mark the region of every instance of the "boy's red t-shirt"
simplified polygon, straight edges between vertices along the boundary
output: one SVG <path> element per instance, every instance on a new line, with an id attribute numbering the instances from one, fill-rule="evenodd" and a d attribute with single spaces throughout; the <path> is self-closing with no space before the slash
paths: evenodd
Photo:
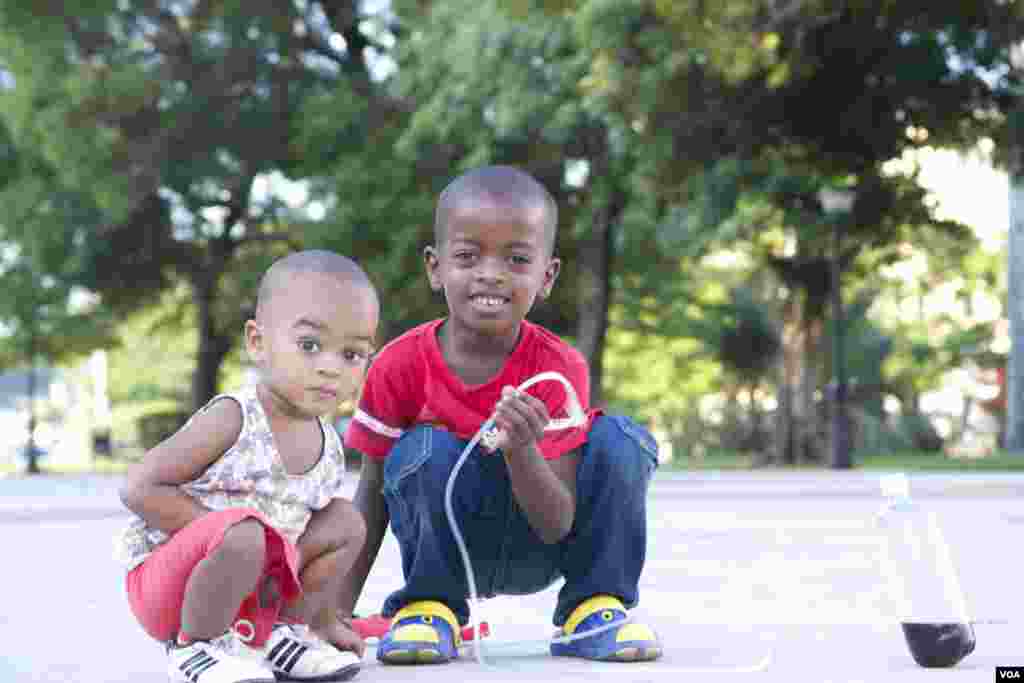
<path id="1" fill-rule="evenodd" d="M 388 343 L 374 359 L 369 369 L 358 407 L 345 433 L 344 444 L 376 460 L 383 460 L 404 430 L 418 424 L 431 424 L 442 427 L 465 440 L 471 439 L 485 420 L 491 415 L 505 385 L 518 386 L 531 377 L 543 371 L 558 371 L 572 384 L 588 419 L 582 426 L 547 432 L 539 447 L 544 459 L 555 459 L 585 443 L 596 412 L 589 407 L 589 375 L 587 363 L 582 354 L 545 328 L 523 320 L 519 342 L 497 375 L 483 385 L 467 386 L 451 371 L 444 360 L 436 332 L 446 319 L 438 319 L 419 326 Z M 540 382 L 526 391 L 543 401 L 552 417 L 565 416 L 566 391 L 558 382 Z"/>

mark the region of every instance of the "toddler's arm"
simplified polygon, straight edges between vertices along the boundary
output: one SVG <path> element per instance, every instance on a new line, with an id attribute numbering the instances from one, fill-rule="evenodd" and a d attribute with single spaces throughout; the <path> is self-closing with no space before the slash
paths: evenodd
<path id="1" fill-rule="evenodd" d="M 355 507 L 362 514 L 366 528 L 366 538 L 361 550 L 357 556 L 351 570 L 342 581 L 339 606 L 342 616 L 351 618 L 370 570 L 376 558 L 387 528 L 389 520 L 383 494 L 383 462 L 364 455 L 361 474 L 354 500 Z"/>
<path id="2" fill-rule="evenodd" d="M 343 649 L 351 650 L 362 656 L 366 644 L 352 629 L 350 622 L 339 613 L 340 586 L 350 572 L 354 560 L 362 549 L 365 539 L 365 526 L 362 517 L 349 501 L 335 497 L 326 507 L 313 512 L 308 525 L 296 544 L 299 557 L 300 579 L 305 594 L 299 604 L 288 607 L 324 638 Z"/>
<path id="3" fill-rule="evenodd" d="M 120 491 L 120 498 L 126 507 L 141 517 L 150 526 L 172 535 L 209 510 L 180 489 L 180 485 L 193 480 L 222 455 L 236 441 L 242 426 L 241 408 L 234 400 L 221 399 L 195 415 L 187 425 L 146 453 L 142 462 L 130 468 Z"/>

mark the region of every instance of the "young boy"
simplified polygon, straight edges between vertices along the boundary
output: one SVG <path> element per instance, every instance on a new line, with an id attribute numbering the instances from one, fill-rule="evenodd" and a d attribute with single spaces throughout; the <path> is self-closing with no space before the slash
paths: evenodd
<path id="1" fill-rule="evenodd" d="M 261 279 L 255 319 L 245 323 L 245 346 L 260 374 L 258 383 L 239 392 L 215 397 L 177 432 L 147 453 L 142 463 L 129 472 L 120 497 L 136 517 L 120 539 L 120 554 L 128 570 L 126 585 L 131 610 L 149 635 L 168 644 L 170 680 L 203 683 L 345 680 L 358 672 L 364 644 L 348 625 L 337 620 L 339 580 L 350 568 L 365 540 L 365 523 L 352 505 L 340 497 L 345 462 L 338 433 L 321 418 L 354 392 L 362 381 L 371 351 L 379 314 L 376 292 L 364 272 L 351 260 L 327 251 L 304 251 L 277 260 Z"/>
<path id="2" fill-rule="evenodd" d="M 382 614 L 393 619 L 377 650 L 384 663 L 446 662 L 456 657 L 461 625 L 468 621 L 467 578 L 445 511 L 444 493 L 451 470 L 470 439 L 493 412 L 500 435 L 499 454 L 480 446 L 464 463 L 453 490 L 452 507 L 469 550 L 480 596 L 534 593 L 565 577 L 552 621 L 565 634 L 577 634 L 626 618 L 626 608 L 636 606 L 646 540 L 645 501 L 648 483 L 657 462 L 655 442 L 648 432 L 630 419 L 589 412 L 585 426 L 545 432 L 550 416 L 564 415 L 566 393 L 558 383 L 543 382 L 520 394 L 512 389 L 541 371 L 558 371 L 572 383 L 585 409 L 589 401 L 588 369 L 582 355 L 548 331 L 524 319 L 537 297 L 549 296 L 561 266 L 553 255 L 557 218 L 556 205 L 549 193 L 530 175 L 510 167 L 496 166 L 476 169 L 454 180 L 440 196 L 435 215 L 435 242 L 424 253 L 429 285 L 446 297 L 450 316 L 417 327 L 388 344 L 374 360 L 344 443 L 366 455 L 355 502 L 367 521 L 367 543 L 343 585 L 342 610 L 352 612 L 389 522 L 401 548 L 405 586 L 387 598 Z M 649 627 L 630 622 L 588 638 L 551 645 L 551 654 L 601 660 L 636 661 L 660 657 L 661 645 Z"/>

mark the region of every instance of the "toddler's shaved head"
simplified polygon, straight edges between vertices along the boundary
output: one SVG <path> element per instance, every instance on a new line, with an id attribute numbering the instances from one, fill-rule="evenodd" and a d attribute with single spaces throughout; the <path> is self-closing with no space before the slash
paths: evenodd
<path id="1" fill-rule="evenodd" d="M 331 251 L 323 250 L 306 250 L 293 253 L 275 261 L 262 277 L 258 292 L 256 315 L 258 319 L 266 315 L 271 301 L 284 290 L 288 281 L 292 276 L 304 273 L 315 273 L 333 276 L 342 281 L 348 282 L 355 286 L 364 286 L 375 292 L 375 288 L 363 269 L 352 259 Z"/>

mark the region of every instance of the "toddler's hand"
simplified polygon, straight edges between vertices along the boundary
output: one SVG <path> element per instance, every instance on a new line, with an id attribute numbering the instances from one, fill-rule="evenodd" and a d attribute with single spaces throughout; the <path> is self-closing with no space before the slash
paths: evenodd
<path id="1" fill-rule="evenodd" d="M 541 400 L 507 385 L 502 391 L 502 397 L 496 405 L 494 417 L 496 427 L 500 432 L 498 445 L 503 451 L 515 453 L 543 439 L 544 430 L 549 421 L 548 409 Z"/>
<path id="2" fill-rule="evenodd" d="M 339 649 L 353 652 L 362 658 L 366 646 L 362 637 L 352 628 L 351 624 L 339 619 L 334 619 L 324 626 L 314 629 L 319 636 Z"/>

